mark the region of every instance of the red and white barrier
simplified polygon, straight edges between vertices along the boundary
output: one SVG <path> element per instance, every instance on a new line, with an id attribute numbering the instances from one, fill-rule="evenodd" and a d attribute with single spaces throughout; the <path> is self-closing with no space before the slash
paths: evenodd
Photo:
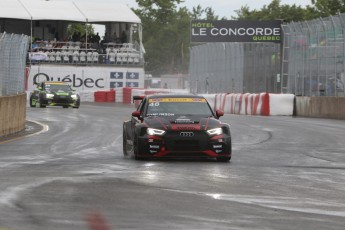
<path id="1" fill-rule="evenodd" d="M 294 95 L 290 94 L 271 94 L 267 93 L 253 94 L 226 94 L 225 93 L 212 95 L 216 101 L 212 103 L 213 107 L 215 110 L 219 109 L 224 111 L 224 113 L 229 114 L 254 115 L 268 116 L 273 115 L 293 115 Z"/>
<path id="2" fill-rule="evenodd" d="M 217 110 L 221 110 L 227 114 L 250 115 L 260 115 L 262 116 L 279 115 L 293 116 L 294 100 L 294 94 L 273 94 L 267 93 L 253 94 L 247 93 L 243 94 L 223 93 L 219 94 L 202 94 L 208 101 L 212 109 Z M 109 102 L 119 102 L 125 104 L 131 104 L 136 103 L 133 105 L 138 107 L 139 101 L 133 103 L 133 96 L 139 96 L 155 94 L 189 94 L 187 90 L 154 89 L 131 88 L 125 87 L 123 88 L 118 88 L 114 90 L 101 92 L 84 92 L 80 95 L 82 101 Z"/>

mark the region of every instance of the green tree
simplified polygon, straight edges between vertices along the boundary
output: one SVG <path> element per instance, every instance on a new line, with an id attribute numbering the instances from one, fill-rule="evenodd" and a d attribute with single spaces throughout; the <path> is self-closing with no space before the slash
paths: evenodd
<path id="1" fill-rule="evenodd" d="M 311 0 L 311 2 L 314 6 L 317 13 L 319 17 L 326 17 L 340 13 L 344 13 L 345 11 L 345 0 Z"/>
<path id="2" fill-rule="evenodd" d="M 91 24 L 79 23 L 72 23 L 74 24 L 70 24 L 67 28 L 67 32 L 68 36 L 72 36 L 74 33 L 78 33 L 79 32 L 83 37 L 84 35 L 85 37 L 86 31 L 88 35 L 94 35 L 94 29 L 92 25 Z"/>
<path id="3" fill-rule="evenodd" d="M 177 5 L 181 2 L 180 0 L 170 1 L 165 0 L 153 1 L 151 0 L 147 1 L 137 0 L 139 8 L 134 10 L 139 17 L 141 18 L 143 26 L 143 40 L 146 52 L 145 58 L 146 64 L 145 69 L 152 74 L 158 76 L 165 73 L 179 73 L 188 71 L 189 55 L 189 36 L 190 12 L 185 8 L 181 8 L 177 11 Z"/>
<path id="4" fill-rule="evenodd" d="M 232 19 L 240 19 L 263 20 L 268 20 L 281 19 L 286 22 L 297 21 L 309 20 L 315 18 L 315 14 L 317 14 L 315 9 L 309 6 L 310 7 L 303 8 L 295 4 L 291 5 L 281 4 L 281 0 L 273 0 L 269 5 L 265 5 L 259 10 L 252 10 L 246 5 L 241 7 L 239 10 L 235 11 L 237 15 Z"/>

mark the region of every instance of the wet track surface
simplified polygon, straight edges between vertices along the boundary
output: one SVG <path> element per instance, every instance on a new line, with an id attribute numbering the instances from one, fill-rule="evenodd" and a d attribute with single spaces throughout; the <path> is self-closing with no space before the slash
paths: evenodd
<path id="1" fill-rule="evenodd" d="M 283 117 L 262 117 L 226 115 L 220 119 L 231 124 L 233 141 L 233 157 L 231 163 L 219 163 L 213 160 L 139 161 L 122 156 L 122 123 L 135 108 L 121 105 L 84 103 L 80 109 L 45 108 L 27 108 L 28 125 L 26 133 L 33 134 L 36 130 L 41 133 L 25 137 L 18 137 L 15 141 L 0 140 L 0 229 L 12 230 L 89 229 L 97 224 L 99 230 L 108 229 L 260 229 L 345 229 L 345 121 Z M 102 223 L 109 228 L 101 228 Z"/>

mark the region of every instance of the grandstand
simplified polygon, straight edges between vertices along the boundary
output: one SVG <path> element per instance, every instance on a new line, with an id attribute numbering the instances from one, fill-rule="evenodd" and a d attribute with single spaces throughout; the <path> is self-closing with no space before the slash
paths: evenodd
<path id="1" fill-rule="evenodd" d="M 84 87 L 74 84 L 78 91 L 106 89 L 121 85 L 124 87 L 128 85 L 139 87 L 144 87 L 144 48 L 142 44 L 142 28 L 140 19 L 128 6 L 111 1 L 105 1 L 59 0 L 0 0 L 0 33 L 15 34 L 24 34 L 31 37 L 30 47 L 27 58 L 27 63 L 30 68 L 28 79 L 28 90 L 32 89 L 35 81 L 42 81 L 39 76 L 44 76 L 43 80 L 61 80 L 73 82 L 72 78 L 77 79 L 89 79 L 89 82 L 100 82 L 102 78 L 103 85 L 92 84 L 92 87 Z M 68 36 L 66 28 L 75 23 L 81 23 L 105 26 L 105 36 L 101 38 L 96 36 L 84 35 Z M 136 78 L 128 77 L 134 73 Z"/>

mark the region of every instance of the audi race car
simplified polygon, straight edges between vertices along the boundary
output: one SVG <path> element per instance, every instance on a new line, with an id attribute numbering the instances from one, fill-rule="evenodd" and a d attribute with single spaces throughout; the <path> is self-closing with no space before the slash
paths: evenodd
<path id="1" fill-rule="evenodd" d="M 72 107 L 75 108 L 79 108 L 80 104 L 80 98 L 79 94 L 74 91 L 68 83 L 62 82 L 43 82 L 38 84 L 37 83 L 37 87 L 30 95 L 30 107 L 35 107 L 38 103 L 41 108 L 45 108 L 47 106 L 61 106 L 64 108 Z"/>
<path id="2" fill-rule="evenodd" d="M 140 159 L 157 158 L 211 158 L 226 162 L 230 161 L 232 150 L 230 129 L 229 125 L 218 120 L 224 114 L 221 110 L 213 111 L 205 98 L 201 96 L 189 95 L 150 95 L 145 97 L 133 97 L 134 100 L 141 100 L 137 110 L 132 113 L 131 119 L 123 123 L 123 152 L 125 156 L 132 155 L 136 160 Z"/>

